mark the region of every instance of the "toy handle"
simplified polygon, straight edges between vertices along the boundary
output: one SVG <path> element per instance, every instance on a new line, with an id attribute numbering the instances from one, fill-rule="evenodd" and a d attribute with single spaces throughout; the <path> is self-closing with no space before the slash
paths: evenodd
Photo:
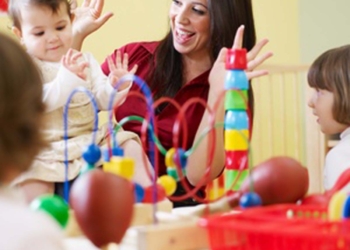
<path id="1" fill-rule="evenodd" d="M 342 173 L 334 185 L 331 189 L 325 192 L 325 194 L 331 196 L 338 191 L 343 188 L 346 184 L 350 182 L 350 168 L 348 168 Z"/>

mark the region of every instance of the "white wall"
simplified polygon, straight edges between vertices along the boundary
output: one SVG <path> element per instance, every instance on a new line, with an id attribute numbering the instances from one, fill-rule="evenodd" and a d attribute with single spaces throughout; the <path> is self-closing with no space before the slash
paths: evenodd
<path id="1" fill-rule="evenodd" d="M 313 60 L 323 52 L 331 48 L 350 43 L 350 0 L 299 0 L 299 21 L 300 43 L 300 47 L 301 61 L 305 63 L 312 63 Z"/>

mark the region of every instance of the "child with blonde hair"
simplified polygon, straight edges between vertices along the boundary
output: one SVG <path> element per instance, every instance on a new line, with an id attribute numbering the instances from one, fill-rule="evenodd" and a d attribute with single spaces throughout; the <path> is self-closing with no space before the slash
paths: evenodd
<path id="1" fill-rule="evenodd" d="M 45 107 L 42 101 L 42 81 L 39 72 L 31 59 L 18 43 L 10 38 L 0 33 L 0 138 L 0 233 L 1 237 L 0 244 L 0 249 L 22 250 L 31 249 L 46 249 L 57 250 L 64 249 L 63 244 L 63 236 L 57 223 L 52 218 L 45 214 L 31 211 L 27 206 L 21 192 L 10 185 L 13 180 L 27 170 L 28 170 L 36 154 L 46 146 L 44 139 L 41 133 L 44 111 Z"/>

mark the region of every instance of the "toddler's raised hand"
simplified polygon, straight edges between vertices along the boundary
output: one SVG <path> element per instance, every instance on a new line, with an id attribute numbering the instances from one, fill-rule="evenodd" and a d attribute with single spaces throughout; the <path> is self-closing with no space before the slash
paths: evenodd
<path id="1" fill-rule="evenodd" d="M 76 52 L 72 49 L 69 49 L 66 55 L 63 56 L 61 62 L 63 66 L 76 75 L 85 81 L 87 76 L 85 72 L 84 72 L 87 67 L 89 66 L 88 62 L 84 61 L 78 62 L 78 59 L 82 57 L 82 53 L 80 52 L 73 53 Z"/>
<path id="2" fill-rule="evenodd" d="M 129 72 L 128 70 L 128 66 L 129 62 L 128 59 L 128 54 L 126 53 L 125 52 L 122 59 L 120 51 L 117 51 L 116 59 L 116 63 L 115 64 L 110 56 L 107 57 L 107 60 L 110 71 L 109 77 L 113 87 L 116 87 L 116 83 L 118 82 L 120 78 L 127 74 L 135 74 L 137 70 L 138 66 L 136 64 Z M 119 84 L 118 90 L 122 90 L 128 87 L 132 83 L 130 82 L 123 82 L 120 86 Z"/>

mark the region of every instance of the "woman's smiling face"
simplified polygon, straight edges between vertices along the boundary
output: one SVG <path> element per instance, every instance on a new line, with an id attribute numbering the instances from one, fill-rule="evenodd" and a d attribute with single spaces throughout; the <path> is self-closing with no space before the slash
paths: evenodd
<path id="1" fill-rule="evenodd" d="M 209 50 L 208 46 L 210 37 L 210 17 L 207 4 L 207 0 L 173 0 L 169 13 L 170 23 L 172 31 L 174 48 L 181 54 L 190 56 L 209 55 Z"/>

